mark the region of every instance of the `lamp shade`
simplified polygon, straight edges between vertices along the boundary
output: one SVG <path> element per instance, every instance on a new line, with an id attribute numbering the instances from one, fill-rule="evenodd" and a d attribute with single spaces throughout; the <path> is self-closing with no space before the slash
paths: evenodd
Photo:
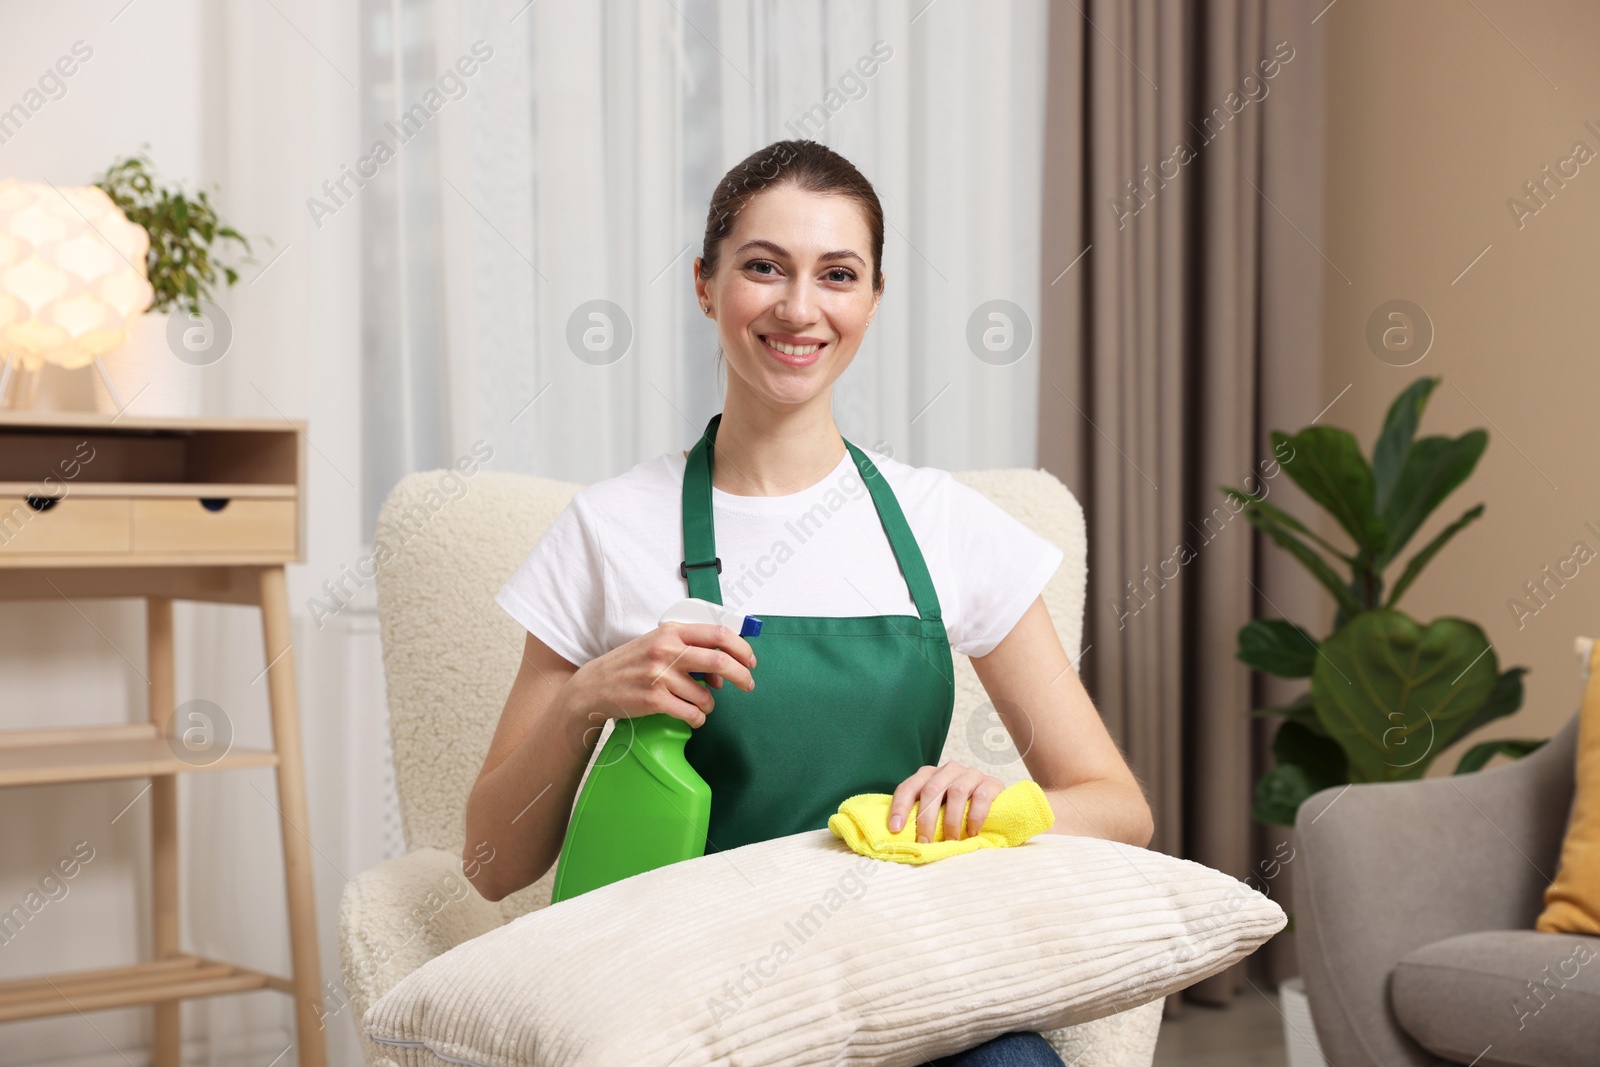
<path id="1" fill-rule="evenodd" d="M 128 220 L 107 194 L 97 187 L 55 187 L 48 184 L 0 179 L 0 360 L 18 355 L 26 368 L 36 371 L 44 361 L 74 369 L 118 348 L 125 341 L 132 325 L 154 296 L 145 265 L 150 240 L 144 228 Z"/>

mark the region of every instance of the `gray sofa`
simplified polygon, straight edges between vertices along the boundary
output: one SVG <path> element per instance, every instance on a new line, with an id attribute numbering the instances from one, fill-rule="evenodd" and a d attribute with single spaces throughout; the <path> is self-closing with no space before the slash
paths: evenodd
<path id="1" fill-rule="evenodd" d="M 1332 788 L 1316 793 L 1300 807 L 1295 826 L 1294 920 L 1303 979 L 1323 1054 L 1332 1067 L 1427 1067 L 1455 1063 L 1489 1067 L 1593 1067 L 1600 1062 L 1600 937 L 1534 932 L 1545 888 L 1554 876 L 1573 797 L 1578 717 L 1574 717 L 1549 743 L 1520 760 L 1470 775 Z"/>

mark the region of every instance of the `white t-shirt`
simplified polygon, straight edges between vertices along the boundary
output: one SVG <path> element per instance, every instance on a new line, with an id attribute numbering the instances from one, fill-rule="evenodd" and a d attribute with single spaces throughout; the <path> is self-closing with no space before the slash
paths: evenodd
<path id="1" fill-rule="evenodd" d="M 496 595 L 497 603 L 552 650 L 578 666 L 655 628 L 666 607 L 689 594 L 678 565 L 684 559 L 681 514 L 685 455 L 674 450 L 578 491 Z M 714 533 L 723 605 L 750 615 L 844 616 L 918 613 L 864 481 L 848 451 L 829 475 L 808 489 L 782 496 L 743 496 L 712 488 Z M 1062 550 L 985 496 L 936 467 L 915 467 L 871 451 L 867 455 L 888 482 L 917 541 L 936 591 L 951 648 L 973 657 L 993 651 L 1043 589 L 1065 556 Z"/>

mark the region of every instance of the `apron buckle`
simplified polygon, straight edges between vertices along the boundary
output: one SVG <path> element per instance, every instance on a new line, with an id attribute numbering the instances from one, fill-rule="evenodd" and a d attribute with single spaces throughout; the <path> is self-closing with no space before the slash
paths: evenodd
<path id="1" fill-rule="evenodd" d="M 693 563 L 689 563 L 686 561 L 680 561 L 680 576 L 687 580 L 687 568 L 692 567 L 702 567 L 715 566 L 718 574 L 722 571 L 720 556 L 711 560 Z"/>

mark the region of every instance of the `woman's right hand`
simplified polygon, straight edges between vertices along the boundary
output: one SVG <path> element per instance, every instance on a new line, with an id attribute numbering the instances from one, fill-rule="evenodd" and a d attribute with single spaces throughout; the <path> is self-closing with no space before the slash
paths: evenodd
<path id="1" fill-rule="evenodd" d="M 716 703 L 709 688 L 721 688 L 725 677 L 744 690 L 753 691 L 756 656 L 749 642 L 730 627 L 709 623 L 668 622 L 584 664 L 572 679 L 583 696 L 581 703 L 606 717 L 629 718 L 664 712 L 699 728 Z M 705 672 L 707 686 L 690 677 L 690 671 Z"/>

